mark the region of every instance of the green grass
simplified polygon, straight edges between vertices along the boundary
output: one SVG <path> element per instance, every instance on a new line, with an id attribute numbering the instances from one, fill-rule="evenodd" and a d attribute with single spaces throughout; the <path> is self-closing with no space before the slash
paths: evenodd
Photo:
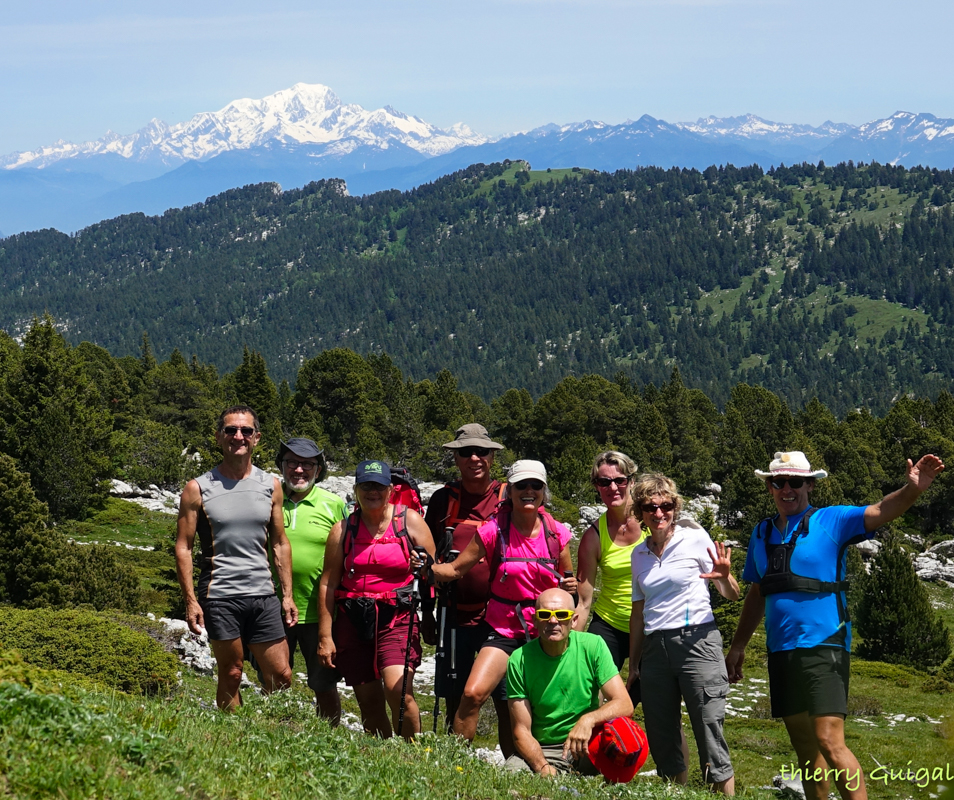
<path id="1" fill-rule="evenodd" d="M 245 690 L 246 707 L 230 718 L 213 710 L 215 679 L 185 672 L 181 689 L 168 700 L 72 691 L 72 699 L 56 698 L 51 706 L 0 683 L 0 797 L 154 797 L 235 798 L 308 797 L 549 798 L 661 798 L 673 794 L 656 776 L 640 775 L 630 786 L 610 787 L 595 779 L 565 778 L 555 781 L 506 774 L 476 759 L 450 737 L 425 735 L 411 747 L 395 740 L 382 742 L 345 729 L 333 730 L 314 716 L 311 694 L 299 679 L 288 693 L 265 699 Z M 869 777 L 880 766 L 917 769 L 954 764 L 954 694 L 921 691 L 930 676 L 910 669 L 853 659 L 851 701 L 853 713 L 846 726 L 848 742 Z M 736 771 L 738 791 L 751 797 L 772 796 L 761 790 L 795 758 L 782 723 L 768 718 L 767 691 L 764 638 L 760 630 L 748 648 L 744 682 L 731 691 L 729 706 L 746 710 L 726 719 L 725 730 Z M 147 543 L 171 534 L 172 517 L 148 513 L 121 501 L 113 501 L 102 514 L 84 524 L 87 536 L 103 541 L 123 529 L 131 541 Z M 890 798 L 928 797 L 935 784 L 923 790 L 904 780 L 872 785 L 870 796 Z M 167 548 L 153 553 L 116 548 L 145 569 L 170 570 L 173 557 Z M 927 583 L 927 588 L 949 627 L 954 628 L 954 589 Z M 477 746 L 495 747 L 497 730 L 491 703 L 486 704 L 478 731 Z M 432 730 L 434 699 L 419 679 L 416 689 L 425 732 Z M 690 788 L 682 796 L 703 798 L 696 751 L 690 734 Z M 355 720 L 359 710 L 351 692 L 343 693 L 343 709 Z M 642 772 L 655 769 L 651 757 Z"/>
<path id="2" fill-rule="evenodd" d="M 539 170 L 529 170 L 530 179 L 526 186 L 531 186 L 537 183 L 545 183 L 551 180 L 558 182 L 568 179 L 576 180 L 591 170 L 583 168 L 557 168 L 559 169 Z"/>
<path id="3" fill-rule="evenodd" d="M 949 588 L 933 582 L 926 582 L 921 584 L 926 588 L 932 604 L 938 612 L 949 630 L 954 631 L 954 592 Z"/>
<path id="4" fill-rule="evenodd" d="M 515 776 L 480 761 L 451 737 L 424 736 L 412 746 L 397 740 L 381 741 L 344 728 L 335 730 L 316 718 L 305 694 L 297 689 L 265 699 L 247 692 L 246 704 L 236 715 L 224 715 L 207 707 L 211 682 L 190 681 L 178 696 L 162 703 L 121 696 L 87 694 L 80 700 L 36 695 L 14 684 L 0 684 L 0 793 L 10 797 L 115 798 L 345 798 L 501 798 L 579 797 L 584 798 L 662 798 L 670 792 L 657 778 L 642 778 L 627 786 L 609 786 L 596 778 Z M 704 796 L 689 790 L 687 798 Z"/>
<path id="5" fill-rule="evenodd" d="M 173 556 L 171 547 L 175 536 L 175 515 L 147 510 L 131 502 L 115 498 L 108 498 L 104 509 L 86 520 L 65 522 L 59 530 L 77 543 L 113 545 L 116 558 L 134 568 L 144 594 L 147 610 L 159 616 L 167 616 L 180 604 L 180 590 L 175 577 Z M 152 552 L 137 548 L 152 547 Z"/>
<path id="6" fill-rule="evenodd" d="M 94 543 L 108 544 L 118 542 L 135 546 L 155 546 L 158 541 L 167 541 L 175 524 L 175 515 L 150 511 L 128 501 L 111 497 L 106 500 L 104 509 L 83 521 L 72 521 L 64 523 L 59 529 L 66 535 L 76 541 L 89 544 Z"/>
<path id="7" fill-rule="evenodd" d="M 167 700 L 73 690 L 70 698 L 39 696 L 12 683 L 0 684 L 0 794 L 13 797 L 209 798 L 367 797 L 448 798 L 654 798 L 671 797 L 672 791 L 657 777 L 641 774 L 628 786 L 607 786 L 598 779 L 563 777 L 556 780 L 510 775 L 479 760 L 451 737 L 426 734 L 411 746 L 397 740 L 381 741 L 344 728 L 334 729 L 315 717 L 310 694 L 298 680 L 291 691 L 265 699 L 246 689 L 244 707 L 232 717 L 213 710 L 214 679 L 187 674 L 178 693 Z M 869 775 L 879 766 L 923 768 L 951 763 L 950 696 L 921 693 L 919 672 L 855 660 L 851 695 L 871 716 L 848 719 L 847 740 Z M 761 789 L 795 759 L 782 724 L 764 717 L 767 699 L 744 696 L 768 691 L 756 644 L 746 666 L 746 679 L 730 697 L 731 705 L 751 707 L 750 718 L 728 717 L 725 728 L 736 770 L 739 793 L 747 797 L 769 797 Z M 935 787 L 922 790 L 902 780 L 872 786 L 871 797 L 928 797 Z M 690 787 L 679 796 L 702 799 L 697 766 L 690 767 Z M 419 687 L 425 732 L 430 730 L 432 701 Z M 357 713 L 352 696 L 344 695 L 345 712 Z M 890 719 L 899 714 L 914 720 L 902 722 Z M 947 726 L 932 722 L 947 714 Z M 642 772 L 654 768 L 651 758 Z"/>
<path id="8" fill-rule="evenodd" d="M 485 195 L 489 193 L 503 180 L 508 184 L 517 183 L 517 174 L 521 172 L 528 172 L 529 180 L 525 185 L 530 186 L 536 183 L 544 183 L 550 180 L 557 182 L 568 179 L 577 179 L 590 170 L 578 168 L 566 168 L 546 170 L 527 170 L 528 163 L 524 161 L 513 161 L 502 174 L 491 179 L 487 179 L 481 182 L 474 192 L 475 195 Z"/>

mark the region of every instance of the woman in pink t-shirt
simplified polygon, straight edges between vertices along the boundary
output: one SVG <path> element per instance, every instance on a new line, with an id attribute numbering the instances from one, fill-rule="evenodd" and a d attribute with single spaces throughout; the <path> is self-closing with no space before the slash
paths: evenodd
<path id="1" fill-rule="evenodd" d="M 422 659 L 419 633 L 400 591 L 408 589 L 413 580 L 410 568 L 410 549 L 420 547 L 433 557 L 434 547 L 430 531 L 417 511 L 390 504 L 392 488 L 389 464 L 370 460 L 357 465 L 355 491 L 358 507 L 352 516 L 336 524 L 329 532 L 319 590 L 319 657 L 324 667 L 337 669 L 354 690 L 366 731 L 388 739 L 400 716 L 403 689 L 404 714 L 402 733 L 408 740 L 420 732 L 420 714 L 413 693 L 413 674 Z M 410 680 L 405 682 L 405 664 Z"/>
<path id="2" fill-rule="evenodd" d="M 494 518 L 483 524 L 467 546 L 454 562 L 431 566 L 436 582 L 447 582 L 459 579 L 484 557 L 490 561 L 492 578 L 491 591 L 484 622 L 488 635 L 476 658 L 454 720 L 454 732 L 472 742 L 475 736 L 480 709 L 506 674 L 509 655 L 530 637 L 536 637 L 531 620 L 536 597 L 547 589 L 559 586 L 572 594 L 577 589 L 568 546 L 571 532 L 542 508 L 548 496 L 546 469 L 540 461 L 522 460 L 514 463 L 509 472 L 506 499 Z"/>

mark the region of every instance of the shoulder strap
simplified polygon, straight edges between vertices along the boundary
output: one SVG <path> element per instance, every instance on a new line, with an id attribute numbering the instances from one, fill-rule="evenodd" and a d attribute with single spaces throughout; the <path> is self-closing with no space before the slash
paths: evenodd
<path id="1" fill-rule="evenodd" d="M 563 577 L 559 571 L 559 558 L 561 550 L 559 538 L 553 528 L 555 521 L 548 512 L 541 510 L 540 515 L 543 528 L 543 535 L 548 551 L 549 557 L 525 558 L 507 558 L 510 541 L 511 509 L 510 504 L 501 504 L 497 513 L 498 534 L 491 569 L 492 581 L 496 578 L 497 573 L 503 564 L 508 561 L 519 562 L 531 562 L 536 563 L 554 573 L 559 578 Z"/>
<path id="2" fill-rule="evenodd" d="M 360 521 L 360 506 L 356 505 L 355 509 L 350 515 L 345 518 L 345 528 L 342 542 L 343 556 L 343 562 L 346 574 L 353 575 L 354 569 L 353 556 L 350 568 L 348 565 L 348 557 L 352 554 L 354 542 L 356 538 Z"/>
<path id="3" fill-rule="evenodd" d="M 556 521 L 550 513 L 541 508 L 540 513 L 549 553 L 555 570 L 559 564 L 559 558 L 561 550 L 559 538 L 554 529 Z"/>
<path id="4" fill-rule="evenodd" d="M 495 519 L 498 529 L 498 534 L 494 551 L 492 555 L 490 566 L 491 580 L 495 577 L 503 562 L 510 538 L 510 527 L 512 506 L 508 500 L 501 500 L 498 504 Z"/>
<path id="5" fill-rule="evenodd" d="M 452 481 L 444 485 L 448 493 L 447 507 L 444 522 L 445 527 L 455 526 L 459 523 L 458 516 L 460 509 L 460 503 L 461 481 Z"/>
<path id="6" fill-rule="evenodd" d="M 346 526 L 342 543 L 343 553 L 343 559 L 346 573 L 353 574 L 354 569 L 353 557 L 349 568 L 348 564 L 348 558 L 352 553 L 360 522 L 360 506 L 356 506 L 355 510 L 346 520 Z M 409 558 L 411 548 L 406 523 L 406 517 L 407 507 L 402 505 L 395 505 L 393 510 L 392 525 L 395 534 L 399 539 L 406 554 Z"/>
<path id="7" fill-rule="evenodd" d="M 395 534 L 398 538 L 406 552 L 406 555 L 410 556 L 411 547 L 410 542 L 410 538 L 407 529 L 406 521 L 407 507 L 399 504 L 394 506 L 391 525 Z"/>
<path id="8" fill-rule="evenodd" d="M 796 537 L 804 535 L 808 533 L 809 527 L 808 527 L 810 519 L 817 509 L 811 506 L 804 514 L 796 530 Z"/>

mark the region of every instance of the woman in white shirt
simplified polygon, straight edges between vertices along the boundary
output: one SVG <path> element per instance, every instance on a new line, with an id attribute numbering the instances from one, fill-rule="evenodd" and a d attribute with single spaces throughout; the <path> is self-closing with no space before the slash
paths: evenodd
<path id="1" fill-rule="evenodd" d="M 731 549 L 712 541 L 707 532 L 691 518 L 681 517 L 682 501 L 675 482 L 661 474 L 641 475 L 631 488 L 634 512 L 651 534 L 633 550 L 633 598 L 630 628 L 630 675 L 641 678 L 646 730 L 651 752 L 660 776 L 684 785 L 689 775 L 681 744 L 681 700 L 685 701 L 697 746 L 702 777 L 714 790 L 734 796 L 734 774 L 723 732 L 728 679 L 724 661 L 722 639 L 713 616 L 707 582 L 713 581 L 718 591 L 729 600 L 739 599 L 739 587 L 730 570 Z"/>

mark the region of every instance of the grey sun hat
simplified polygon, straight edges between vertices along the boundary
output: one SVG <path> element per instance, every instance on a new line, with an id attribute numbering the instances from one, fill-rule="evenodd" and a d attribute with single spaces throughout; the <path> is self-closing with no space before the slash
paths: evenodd
<path id="1" fill-rule="evenodd" d="M 812 470 L 809 462 L 803 451 L 791 451 L 783 452 L 775 452 L 775 457 L 770 463 L 768 471 L 754 470 L 756 476 L 763 478 L 771 478 L 777 476 L 796 476 L 815 479 L 828 477 L 828 473 L 824 469 Z"/>
<path id="2" fill-rule="evenodd" d="M 459 427 L 456 432 L 455 439 L 451 442 L 443 444 L 443 447 L 449 449 L 456 449 L 473 446 L 497 450 L 505 448 L 502 444 L 492 441 L 485 427 L 477 423 L 470 423 Z"/>
<path id="3" fill-rule="evenodd" d="M 282 441 L 278 450 L 275 462 L 279 469 L 283 470 L 283 462 L 287 454 L 291 453 L 301 458 L 315 458 L 318 462 L 318 473 L 315 480 L 319 482 L 323 480 L 327 474 L 327 466 L 322 449 L 312 440 L 308 438 L 291 438 L 288 442 Z"/>

